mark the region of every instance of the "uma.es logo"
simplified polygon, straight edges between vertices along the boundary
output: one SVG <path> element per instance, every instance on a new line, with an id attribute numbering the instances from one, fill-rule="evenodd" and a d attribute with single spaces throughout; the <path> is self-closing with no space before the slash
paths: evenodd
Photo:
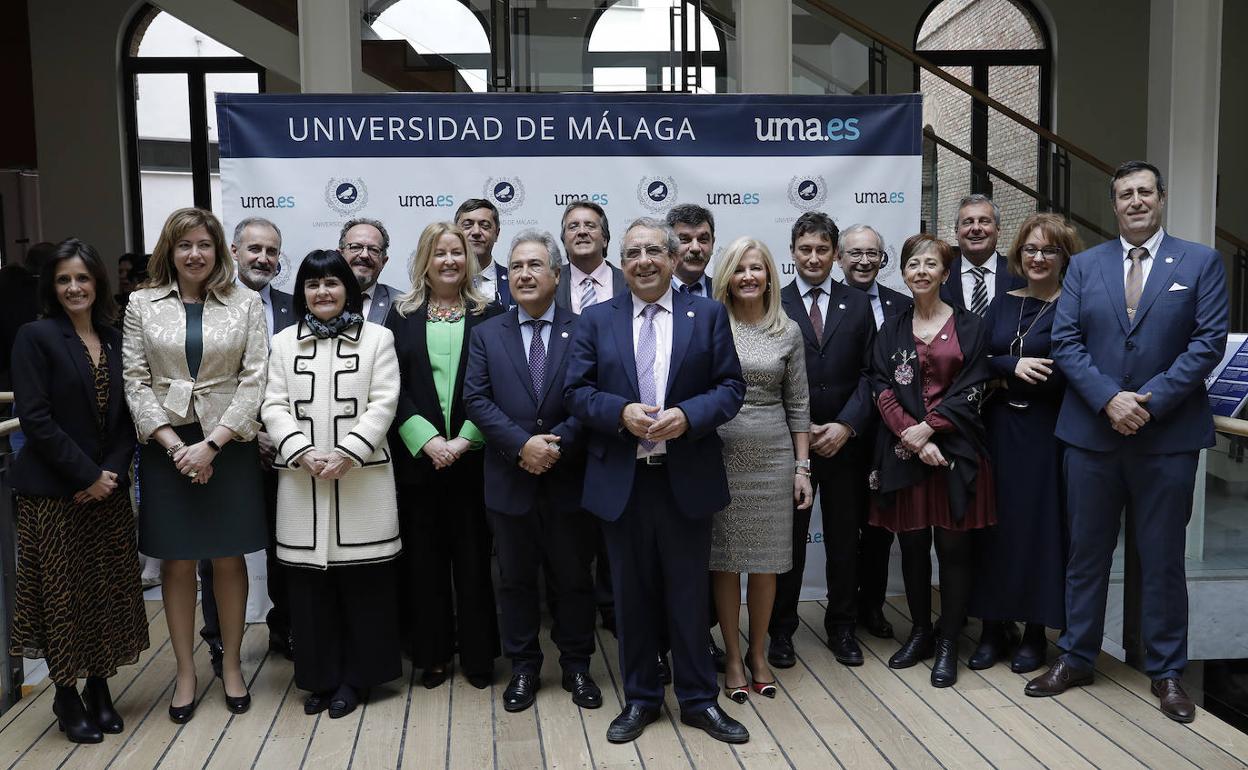
<path id="1" fill-rule="evenodd" d="M 754 117 L 757 140 L 766 142 L 795 141 L 856 141 L 860 136 L 859 117 L 841 118 L 832 118 L 825 121 L 817 118 L 777 117 Z"/>
<path id="2" fill-rule="evenodd" d="M 324 192 L 325 202 L 330 209 L 345 217 L 360 211 L 368 202 L 368 190 L 362 178 L 332 178 L 327 182 Z"/>
<path id="3" fill-rule="evenodd" d="M 403 208 L 413 208 L 450 207 L 455 205 L 454 195 L 448 194 L 428 194 L 420 193 L 408 194 L 397 195 L 399 206 Z"/>
<path id="4" fill-rule="evenodd" d="M 903 204 L 905 200 L 905 195 L 904 191 L 860 191 L 853 193 L 853 199 L 856 204 L 865 205 L 876 205 Z"/>
<path id="5" fill-rule="evenodd" d="M 647 176 L 641 178 L 637 187 L 637 199 L 642 206 L 654 214 L 667 210 L 677 200 L 678 192 L 677 184 L 673 177 L 667 176 Z"/>
<path id="6" fill-rule="evenodd" d="M 282 209 L 295 207 L 295 196 L 291 195 L 269 196 L 262 195 L 250 196 L 239 195 L 240 207 L 244 209 Z"/>
<path id="7" fill-rule="evenodd" d="M 791 179 L 788 190 L 788 197 L 791 204 L 802 211 L 810 211 L 820 208 L 826 200 L 827 195 L 826 182 L 821 176 L 796 176 Z"/>
<path id="8" fill-rule="evenodd" d="M 508 214 L 521 206 L 525 198 L 525 189 L 519 177 L 489 177 L 483 185 L 483 197 L 493 202 L 502 214 Z"/>

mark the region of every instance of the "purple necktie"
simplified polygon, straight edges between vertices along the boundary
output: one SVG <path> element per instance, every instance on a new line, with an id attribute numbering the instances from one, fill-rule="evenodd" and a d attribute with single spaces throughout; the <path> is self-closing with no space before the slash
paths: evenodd
<path id="1" fill-rule="evenodd" d="M 636 366 L 640 399 L 643 404 L 657 406 L 656 401 L 655 365 L 657 344 L 654 318 L 661 307 L 656 304 L 647 304 L 643 310 L 644 317 L 638 338 L 636 354 Z M 652 450 L 657 443 L 641 438 L 640 445 L 647 451 Z"/>
<path id="2" fill-rule="evenodd" d="M 528 355 L 528 364 L 532 379 L 534 391 L 537 396 L 541 396 L 544 382 L 547 359 L 547 353 L 545 345 L 542 339 L 542 330 L 547 321 L 537 319 L 524 322 L 530 326 L 532 334 Z"/>

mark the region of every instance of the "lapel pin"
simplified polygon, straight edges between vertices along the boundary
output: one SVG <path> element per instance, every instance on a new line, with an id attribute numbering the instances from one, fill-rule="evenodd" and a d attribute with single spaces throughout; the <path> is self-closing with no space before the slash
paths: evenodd
<path id="1" fill-rule="evenodd" d="M 885 300 L 885 305 L 890 305 L 891 307 L 891 300 Z"/>
<path id="2" fill-rule="evenodd" d="M 565 331 L 561 333 L 561 337 L 565 339 L 569 336 L 568 332 Z"/>
<path id="3" fill-rule="evenodd" d="M 839 302 L 838 307 L 840 310 L 844 310 L 846 308 L 845 304 Z"/>
<path id="4" fill-rule="evenodd" d="M 1174 262 L 1174 258 L 1172 257 L 1169 257 L 1165 258 L 1165 263 L 1169 264 Z"/>
<path id="5" fill-rule="evenodd" d="M 940 336 L 942 340 L 946 340 L 948 339 L 948 335 L 942 333 Z"/>
<path id="6" fill-rule="evenodd" d="M 687 316 L 690 318 L 694 318 L 695 316 L 695 312 L 691 310 L 687 312 Z"/>

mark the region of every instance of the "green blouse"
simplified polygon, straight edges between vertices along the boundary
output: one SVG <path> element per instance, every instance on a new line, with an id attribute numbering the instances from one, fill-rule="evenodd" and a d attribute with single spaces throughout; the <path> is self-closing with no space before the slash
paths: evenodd
<path id="1" fill-rule="evenodd" d="M 420 415 L 412 415 L 399 429 L 399 434 L 412 455 L 416 456 L 431 438 L 441 435 L 450 435 L 450 419 L 452 404 L 456 395 L 454 391 L 461 357 L 466 324 L 462 320 L 453 323 L 429 321 L 426 325 L 427 350 L 440 406 L 446 424 L 440 429 Z M 465 420 L 457 436 L 469 440 L 474 450 L 484 445 L 484 436 L 471 421 Z"/>

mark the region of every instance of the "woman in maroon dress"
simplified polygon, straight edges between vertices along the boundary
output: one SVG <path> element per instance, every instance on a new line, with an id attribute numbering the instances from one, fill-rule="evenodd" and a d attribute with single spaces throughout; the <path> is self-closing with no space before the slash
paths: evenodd
<path id="1" fill-rule="evenodd" d="M 965 618 L 971 578 L 971 531 L 995 524 L 992 475 L 987 463 L 980 409 L 989 375 L 980 320 L 974 313 L 948 305 L 940 299 L 940 285 L 949 278 L 953 252 L 944 241 L 923 233 L 907 240 L 901 253 L 902 276 L 914 297 L 914 307 L 884 323 L 874 344 L 872 380 L 878 408 L 888 430 L 879 431 L 870 485 L 879 492 L 872 505 L 870 523 L 898 534 L 902 552 L 902 566 L 908 604 L 914 623 L 910 636 L 889 662 L 891 668 L 906 668 L 936 654 L 930 681 L 934 687 L 950 687 L 957 679 L 957 638 Z M 939 560 L 942 613 L 940 636 L 936 637 L 931 623 L 930 574 L 933 536 Z"/>

